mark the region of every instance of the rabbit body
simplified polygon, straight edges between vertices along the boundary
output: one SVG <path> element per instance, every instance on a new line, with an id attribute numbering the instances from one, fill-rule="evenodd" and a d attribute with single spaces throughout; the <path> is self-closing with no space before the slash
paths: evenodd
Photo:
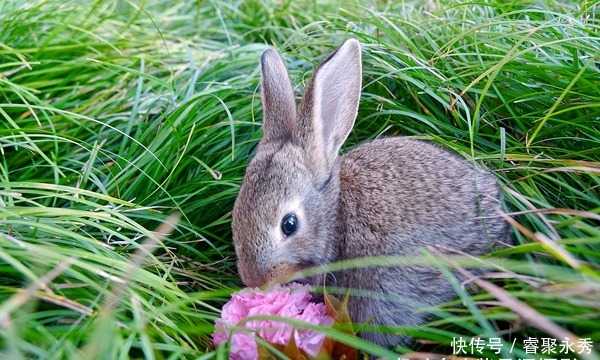
<path id="1" fill-rule="evenodd" d="M 403 256 L 422 255 L 420 250 L 429 246 L 444 245 L 472 255 L 484 255 L 496 247 L 496 240 L 506 240 L 506 223 L 497 219 L 482 221 L 479 217 L 496 216 L 500 209 L 499 192 L 494 176 L 429 143 L 401 138 L 386 138 L 363 144 L 340 158 L 340 192 L 338 210 L 338 223 L 344 225 L 339 231 L 339 259 L 399 255 Z M 451 300 L 456 294 L 445 277 L 433 266 L 404 266 L 371 267 L 348 270 L 336 275 L 338 282 L 337 286 L 382 294 L 381 299 L 376 296 L 351 297 L 349 304 L 349 312 L 356 323 L 370 322 L 375 325 L 419 325 L 429 313 L 417 311 L 421 308 Z M 362 337 L 380 345 L 407 344 L 407 339 L 375 332 L 364 332 Z"/>
<path id="2" fill-rule="evenodd" d="M 377 139 L 360 145 L 343 155 L 337 154 L 352 128 L 356 117 L 361 87 L 360 47 L 357 41 L 349 40 L 320 64 L 306 88 L 301 104 L 297 107 L 284 63 L 274 50 L 266 50 L 262 58 L 263 137 L 248 168 L 233 210 L 232 229 L 240 276 L 247 286 L 259 286 L 277 281 L 297 271 L 342 260 L 383 256 L 416 256 L 429 246 L 444 245 L 474 255 L 486 254 L 507 237 L 507 224 L 496 216 L 501 207 L 495 176 L 430 143 L 398 137 Z M 428 313 L 418 309 L 450 300 L 455 294 L 447 279 L 433 266 L 412 265 L 399 266 L 372 266 L 342 270 L 335 273 L 335 286 L 355 290 L 349 300 L 348 309 L 354 323 L 395 326 L 418 325 Z M 391 334 L 363 331 L 360 336 L 380 345 L 406 344 L 409 339 Z M 322 283 L 323 275 L 314 275 L 305 279 L 316 286 Z"/>

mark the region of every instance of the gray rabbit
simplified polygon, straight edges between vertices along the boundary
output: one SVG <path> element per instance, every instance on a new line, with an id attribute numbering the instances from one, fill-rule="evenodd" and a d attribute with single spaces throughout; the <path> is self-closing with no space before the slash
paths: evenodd
<path id="1" fill-rule="evenodd" d="M 507 237 L 507 225 L 496 213 L 501 207 L 500 194 L 495 177 L 470 163 L 429 143 L 398 137 L 377 139 L 363 144 L 342 155 L 338 152 L 350 132 L 356 119 L 361 91 L 361 49 L 358 40 L 350 39 L 322 61 L 306 87 L 301 103 L 297 108 L 287 70 L 280 56 L 272 49 L 265 50 L 261 57 L 262 73 L 263 135 L 255 155 L 248 166 L 242 186 L 234 206 L 232 227 L 239 272 L 244 283 L 251 287 L 272 283 L 301 270 L 342 260 L 378 256 L 418 256 L 421 248 L 443 244 L 476 256 L 488 253 Z M 335 273 L 335 286 L 355 290 L 348 304 L 353 323 L 390 326 L 417 325 L 424 321 L 426 313 L 418 311 L 418 306 L 434 305 L 450 300 L 455 294 L 447 280 L 434 266 L 371 266 L 344 270 Z M 364 330 L 359 336 L 382 346 L 409 343 L 407 337 Z M 314 275 L 304 280 L 315 285 L 322 284 L 323 275 Z"/>

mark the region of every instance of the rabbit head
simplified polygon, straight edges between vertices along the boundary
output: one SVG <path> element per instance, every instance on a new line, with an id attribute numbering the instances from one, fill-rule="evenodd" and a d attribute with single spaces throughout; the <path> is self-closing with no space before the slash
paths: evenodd
<path id="1" fill-rule="evenodd" d="M 316 70 L 308 84 L 301 102 L 297 108 L 292 86 L 282 58 L 272 49 L 265 50 L 261 58 L 261 94 L 263 109 L 263 134 L 255 155 L 247 167 L 245 177 L 233 209 L 232 230 L 239 272 L 244 283 L 248 286 L 257 286 L 278 281 L 304 268 L 331 263 L 338 257 L 339 245 L 336 236 L 342 225 L 337 222 L 337 208 L 339 191 L 338 152 L 353 126 L 357 113 L 361 87 L 361 51 L 358 41 L 351 39 L 323 60 Z"/>

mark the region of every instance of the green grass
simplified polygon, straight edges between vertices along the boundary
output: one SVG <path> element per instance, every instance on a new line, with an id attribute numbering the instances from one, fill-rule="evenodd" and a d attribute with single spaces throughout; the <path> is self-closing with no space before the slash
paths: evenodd
<path id="1" fill-rule="evenodd" d="M 92 2 L 0 1 L 0 299 L 0 358 L 209 358 L 226 356 L 210 351 L 212 324 L 228 294 L 242 286 L 236 274 L 229 215 L 247 163 L 260 136 L 259 55 L 268 44 L 282 51 L 299 94 L 319 60 L 349 36 L 363 42 L 364 85 L 357 124 L 344 150 L 380 134 L 409 136 L 430 140 L 496 172 L 506 196 L 506 211 L 514 226 L 515 246 L 499 252 L 482 264 L 497 270 L 496 279 L 484 278 L 469 293 L 447 272 L 461 297 L 435 310 L 438 317 L 422 327 L 394 329 L 418 338 L 413 350 L 450 354 L 452 337 L 503 337 L 506 346 L 516 339 L 514 357 L 524 357 L 523 339 L 551 337 L 570 333 L 593 340 L 597 348 L 584 358 L 599 358 L 600 322 L 600 7 L 598 1 L 472 1 L 444 0 L 389 2 L 242 1 L 133 2 L 98 0 Z M 477 260 L 461 257 L 458 262 L 473 265 Z M 432 257 L 441 266 L 450 259 Z M 178 223 L 170 214 L 181 214 Z"/>

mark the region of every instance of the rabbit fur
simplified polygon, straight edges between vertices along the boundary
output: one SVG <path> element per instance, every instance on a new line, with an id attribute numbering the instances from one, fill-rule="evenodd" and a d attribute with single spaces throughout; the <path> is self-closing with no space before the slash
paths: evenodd
<path id="1" fill-rule="evenodd" d="M 247 286 L 254 287 L 276 282 L 304 269 L 347 259 L 394 255 L 407 256 L 420 255 L 423 248 L 441 244 L 475 255 L 488 253 L 507 237 L 507 225 L 496 213 L 501 209 L 500 194 L 495 177 L 470 163 L 430 143 L 398 137 L 382 138 L 365 143 L 342 155 L 338 154 L 356 119 L 360 97 L 362 72 L 360 43 L 351 38 L 321 62 L 315 71 L 298 106 L 284 62 L 275 50 L 267 48 L 262 55 L 261 95 L 263 107 L 263 134 L 254 157 L 249 164 L 232 213 L 232 230 L 240 277 Z M 348 306 L 353 322 L 392 326 L 417 325 L 423 322 L 426 315 L 420 308 L 445 302 L 456 296 L 448 281 L 435 266 L 413 266 L 374 266 L 342 270 L 334 274 L 335 286 L 376 295 L 351 295 Z M 408 337 L 364 331 L 359 336 L 382 346 L 410 343 Z M 295 214 L 297 230 L 287 236 L 282 231 L 282 219 L 288 214 Z M 324 276 L 314 275 L 304 279 L 314 285 L 322 284 Z"/>

